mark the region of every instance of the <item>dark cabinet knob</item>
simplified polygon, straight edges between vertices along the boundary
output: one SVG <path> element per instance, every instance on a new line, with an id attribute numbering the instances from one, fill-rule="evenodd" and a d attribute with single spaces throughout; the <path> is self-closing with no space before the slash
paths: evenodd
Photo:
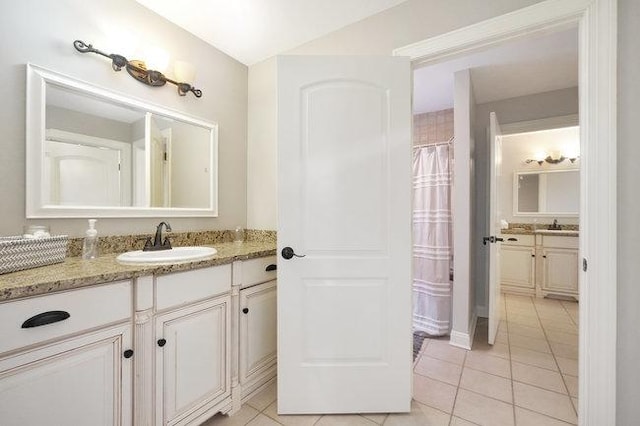
<path id="1" fill-rule="evenodd" d="M 249 309 L 247 308 L 243 308 L 242 311 L 245 315 L 246 314 L 249 312 Z"/>
<path id="2" fill-rule="evenodd" d="M 158 346 L 162 347 L 165 346 L 166 342 L 166 339 L 162 338 L 157 341 Z"/>
<path id="3" fill-rule="evenodd" d="M 130 349 L 126 350 L 125 350 L 123 354 L 124 358 L 128 358 L 127 359 L 132 357 L 134 353 L 134 351 Z"/>

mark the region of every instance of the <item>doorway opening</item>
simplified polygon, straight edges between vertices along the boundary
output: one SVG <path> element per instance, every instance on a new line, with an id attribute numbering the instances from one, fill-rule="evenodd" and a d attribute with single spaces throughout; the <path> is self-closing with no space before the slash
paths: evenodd
<path id="1" fill-rule="evenodd" d="M 558 173 L 542 174 L 538 187 L 558 187 L 563 169 L 579 170 L 579 145 L 578 128 L 573 126 L 572 154 L 566 153 L 567 161 L 551 164 L 560 157 L 555 148 L 540 141 L 542 127 L 559 127 L 568 114 L 577 124 L 579 104 L 578 73 L 578 29 L 573 27 L 524 38 L 414 70 L 414 159 L 418 151 L 452 142 L 451 170 L 454 176 L 452 193 L 451 239 L 434 239 L 441 231 L 437 218 L 443 218 L 439 203 L 432 212 L 423 212 L 419 205 L 421 197 L 414 195 L 414 352 L 416 356 L 414 382 L 435 381 L 462 396 L 462 400 L 452 399 L 450 413 L 480 423 L 489 421 L 461 411 L 466 399 L 481 399 L 487 403 L 499 405 L 514 418 L 530 415 L 577 423 L 578 310 L 576 302 L 549 300 L 543 296 L 568 296 L 570 292 L 546 289 L 548 283 L 573 287 L 577 296 L 578 276 L 578 239 L 569 237 L 570 242 L 560 240 L 565 234 L 541 236 L 537 246 L 533 228 L 552 226 L 554 217 L 565 230 L 578 228 L 578 206 L 572 215 L 560 211 L 535 212 L 519 211 L 513 200 L 514 180 L 537 168 Z M 483 236 L 512 240 L 506 246 L 507 256 L 517 253 L 520 257 L 506 261 L 507 282 L 514 271 L 524 275 L 521 265 L 528 267 L 526 290 L 501 299 L 498 277 L 496 330 L 489 344 L 489 245 L 482 246 Z M 450 241 L 453 268 L 449 310 L 437 309 L 433 300 L 419 306 L 424 290 L 425 245 L 431 245 L 431 251 L 443 253 Z M 504 169 L 498 187 L 505 200 L 499 204 L 497 231 L 490 228 L 490 192 L 492 143 L 489 133 L 489 115 L 495 111 L 510 135 L 501 137 L 508 150 L 497 153 Z M 450 322 L 450 337 L 437 337 L 424 332 L 421 309 Z M 579 199 L 579 172 L 566 174 L 577 185 L 558 200 L 551 194 L 540 195 L 540 204 Z M 544 150 L 551 159 L 542 165 L 527 161 L 540 155 Z M 523 401 L 522 392 L 539 392 L 533 403 Z M 514 133 L 524 133 L 528 126 L 539 132 L 528 131 L 529 141 L 520 141 Z M 559 407 L 545 405 L 540 402 L 551 395 Z M 432 394 L 425 393 L 421 402 L 433 406 Z M 432 189 L 430 195 L 423 195 L 433 204 L 439 193 Z M 472 352 L 442 347 L 449 342 Z M 414 188 L 425 180 L 415 174 L 414 160 Z M 521 247 L 515 241 L 518 228 L 522 228 Z M 456 308 L 456 297 L 465 299 L 462 310 Z M 441 270 L 435 268 L 434 279 L 442 278 Z M 429 244 L 419 243 L 424 234 L 428 236 Z M 416 226 L 425 217 L 430 224 Z M 432 291 L 426 298 L 443 295 Z M 542 238 L 553 243 L 542 247 Z M 538 135 L 538 147 L 532 142 Z M 541 261 L 535 264 L 537 251 Z"/>

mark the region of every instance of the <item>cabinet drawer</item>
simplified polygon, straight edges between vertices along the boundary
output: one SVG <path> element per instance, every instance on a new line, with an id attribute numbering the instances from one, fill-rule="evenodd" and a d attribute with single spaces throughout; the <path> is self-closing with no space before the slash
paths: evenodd
<path id="1" fill-rule="evenodd" d="M 131 319 L 132 309 L 131 281 L 123 281 L 89 288 L 62 292 L 0 304 L 0 353 L 36 344 L 112 323 Z M 28 328 L 22 328 L 25 321 L 37 315 L 55 311 L 66 312 L 69 316 L 65 319 L 55 322 Z"/>
<path id="2" fill-rule="evenodd" d="M 231 285 L 231 264 L 219 266 L 169 274 L 156 277 L 156 310 L 161 310 L 194 302 L 218 295 L 230 291 Z"/>
<path id="3" fill-rule="evenodd" d="M 573 249 L 578 249 L 579 245 L 579 238 L 571 236 L 554 236 L 542 235 L 542 245 L 545 247 L 551 247 Z"/>
<path id="4" fill-rule="evenodd" d="M 534 246 L 535 244 L 534 235 L 516 234 L 502 234 L 501 237 L 505 240 L 500 244 L 505 245 L 528 246 Z"/>
<path id="5" fill-rule="evenodd" d="M 276 265 L 277 256 L 270 256 L 244 261 L 242 263 L 241 288 L 248 287 L 260 283 L 276 279 L 278 271 L 274 270 L 267 271 L 267 268 L 271 265 Z"/>

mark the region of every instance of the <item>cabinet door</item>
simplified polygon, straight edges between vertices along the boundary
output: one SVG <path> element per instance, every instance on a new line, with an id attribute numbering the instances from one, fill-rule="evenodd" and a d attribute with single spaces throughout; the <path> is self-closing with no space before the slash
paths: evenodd
<path id="1" fill-rule="evenodd" d="M 111 426 L 116 425 L 130 425 L 132 416 L 132 358 L 124 358 L 123 351 L 131 348 L 131 325 L 128 324 L 88 334 L 20 353 L 0 360 L 0 423 L 4 426 L 81 425 Z"/>
<path id="2" fill-rule="evenodd" d="M 159 316 L 156 320 L 156 425 L 187 424 L 192 419 L 202 414 L 222 399 L 230 394 L 229 341 L 229 305 L 230 297 L 226 295 Z"/>
<path id="3" fill-rule="evenodd" d="M 250 288 L 244 289 L 240 292 L 240 337 L 239 341 L 240 369 L 240 384 L 249 382 L 263 373 L 270 367 L 275 365 L 277 353 L 277 340 L 276 336 L 277 328 L 276 318 L 277 306 L 277 282 L 273 280 Z"/>
<path id="4" fill-rule="evenodd" d="M 563 293 L 568 293 L 577 294 L 578 290 L 578 251 L 574 249 L 550 248 L 545 248 L 543 251 L 543 289 L 551 291 L 557 291 Z"/>
<path id="5" fill-rule="evenodd" d="M 531 247 L 505 245 L 501 245 L 501 281 L 502 285 L 513 286 L 530 289 L 534 289 L 534 278 L 535 250 Z"/>

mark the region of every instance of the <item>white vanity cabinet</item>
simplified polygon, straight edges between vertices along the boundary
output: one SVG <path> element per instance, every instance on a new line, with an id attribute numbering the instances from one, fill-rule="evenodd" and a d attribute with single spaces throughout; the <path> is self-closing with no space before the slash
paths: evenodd
<path id="1" fill-rule="evenodd" d="M 140 388 L 137 397 L 140 405 L 149 404 L 154 408 L 136 412 L 137 424 L 176 425 L 197 425 L 220 411 L 227 412 L 231 408 L 230 339 L 231 264 L 169 274 L 155 277 L 152 292 L 146 280 L 139 280 L 139 292 L 142 296 L 138 308 L 145 308 L 151 304 L 153 308 L 153 320 L 142 310 L 139 314 L 141 328 L 139 345 L 147 347 L 152 357 L 145 359 L 139 367 L 140 376 L 136 375 Z M 145 294 L 154 300 L 144 300 Z M 155 401 L 151 401 L 151 394 L 155 395 Z M 150 372 L 151 364 L 156 369 Z M 152 415 L 155 421 L 150 421 Z"/>
<path id="2" fill-rule="evenodd" d="M 125 281 L 104 285 L 8 302 L 0 304 L 0 333 L 3 337 L 0 343 L 0 423 L 4 426 L 74 425 L 130 425 L 132 420 L 132 384 L 133 358 L 131 320 L 132 301 L 131 282 Z"/>
<path id="3" fill-rule="evenodd" d="M 276 256 L 270 256 L 237 263 L 235 270 L 238 284 L 240 285 L 239 296 L 238 345 L 238 379 L 240 388 L 241 400 L 246 400 L 276 377 L 277 365 L 277 325 L 276 321 L 277 303 Z"/>
<path id="4" fill-rule="evenodd" d="M 506 292 L 531 295 L 535 295 L 535 261 L 536 259 L 534 235 L 510 234 L 506 234 L 501 236 L 504 240 L 501 245 L 500 277 L 502 290 Z"/>
<path id="5" fill-rule="evenodd" d="M 544 296 L 551 294 L 573 297 L 579 299 L 578 276 L 579 261 L 578 258 L 578 238 L 574 237 L 568 237 L 543 235 L 538 236 L 541 240 L 539 251 L 540 255 L 541 263 L 539 270 L 541 277 L 539 281 L 539 295 Z"/>

